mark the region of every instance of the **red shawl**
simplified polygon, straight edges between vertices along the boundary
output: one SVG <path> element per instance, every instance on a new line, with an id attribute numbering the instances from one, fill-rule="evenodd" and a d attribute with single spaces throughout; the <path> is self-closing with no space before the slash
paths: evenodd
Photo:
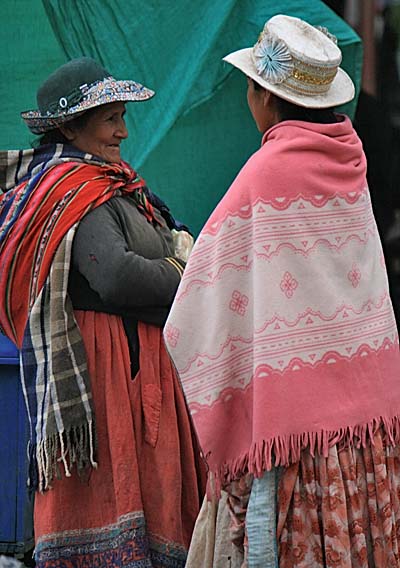
<path id="1" fill-rule="evenodd" d="M 143 186 L 143 180 L 127 165 L 108 164 L 98 165 L 72 162 L 67 162 L 49 168 L 45 171 L 4 194 L 0 200 L 0 324 L 5 334 L 20 348 L 30 308 L 41 289 L 46 279 L 56 250 L 66 232 L 90 210 L 100 205 L 115 195 L 118 188 L 129 193 Z"/>

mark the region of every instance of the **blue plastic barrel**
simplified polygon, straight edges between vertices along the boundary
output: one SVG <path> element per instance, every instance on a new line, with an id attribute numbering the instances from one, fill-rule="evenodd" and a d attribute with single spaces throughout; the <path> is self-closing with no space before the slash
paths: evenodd
<path id="1" fill-rule="evenodd" d="M 19 353 L 15 346 L 4 336 L 0 334 L 0 554 L 22 554 L 33 547 L 33 496 L 29 494 L 27 486 L 27 456 L 28 422 L 26 410 L 19 378 Z"/>

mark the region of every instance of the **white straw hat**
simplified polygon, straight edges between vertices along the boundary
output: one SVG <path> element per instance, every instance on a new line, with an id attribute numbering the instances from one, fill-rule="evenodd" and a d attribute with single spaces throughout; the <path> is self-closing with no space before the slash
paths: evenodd
<path id="1" fill-rule="evenodd" d="M 251 48 L 247 48 L 236 51 L 222 58 L 239 69 L 267 90 L 286 100 L 303 107 L 314 108 L 327 108 L 343 104 L 353 99 L 355 94 L 354 84 L 346 72 L 339 67 L 342 56 L 335 37 L 325 28 L 315 27 L 298 18 L 282 15 L 276 15 L 267 21 L 256 44 Z"/>

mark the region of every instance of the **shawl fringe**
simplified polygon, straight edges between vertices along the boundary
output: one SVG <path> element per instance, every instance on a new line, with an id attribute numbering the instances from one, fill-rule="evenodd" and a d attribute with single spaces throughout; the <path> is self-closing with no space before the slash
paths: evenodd
<path id="1" fill-rule="evenodd" d="M 323 430 L 283 436 L 276 436 L 267 441 L 256 442 L 251 445 L 249 451 L 230 461 L 225 463 L 218 469 L 213 469 L 211 464 L 212 458 L 209 454 L 209 481 L 207 489 L 208 500 L 212 500 L 213 497 L 220 498 L 221 490 L 233 481 L 238 479 L 247 474 L 252 474 L 258 478 L 262 477 L 264 471 L 268 471 L 275 467 L 282 466 L 286 467 L 299 461 L 301 452 L 308 449 L 313 457 L 317 454 L 328 457 L 329 449 L 336 444 L 341 448 L 348 447 L 365 448 L 368 443 L 374 444 L 374 435 L 380 427 L 383 431 L 385 444 L 393 447 L 400 444 L 400 414 L 390 418 L 381 416 L 363 424 L 341 428 L 337 430 Z"/>
<path id="2" fill-rule="evenodd" d="M 42 493 L 51 488 L 51 484 L 55 478 L 60 479 L 62 475 L 60 468 L 60 464 L 62 464 L 65 476 L 70 477 L 73 466 L 76 465 L 78 475 L 89 467 L 97 468 L 97 463 L 94 458 L 95 451 L 94 426 L 93 421 L 89 421 L 85 424 L 77 425 L 72 426 L 68 431 L 57 432 L 53 435 L 48 437 L 37 444 L 29 446 L 29 460 L 30 464 L 28 484 L 31 489 L 38 490 Z"/>

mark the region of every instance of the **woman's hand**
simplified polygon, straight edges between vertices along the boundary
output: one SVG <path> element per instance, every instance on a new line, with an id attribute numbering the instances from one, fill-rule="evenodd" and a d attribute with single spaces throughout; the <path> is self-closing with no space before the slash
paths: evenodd
<path id="1" fill-rule="evenodd" d="M 176 257 L 186 263 L 188 259 L 194 244 L 194 238 L 188 232 L 183 230 L 179 231 L 172 229 L 171 232 L 173 237 L 174 247 L 174 253 Z"/>

